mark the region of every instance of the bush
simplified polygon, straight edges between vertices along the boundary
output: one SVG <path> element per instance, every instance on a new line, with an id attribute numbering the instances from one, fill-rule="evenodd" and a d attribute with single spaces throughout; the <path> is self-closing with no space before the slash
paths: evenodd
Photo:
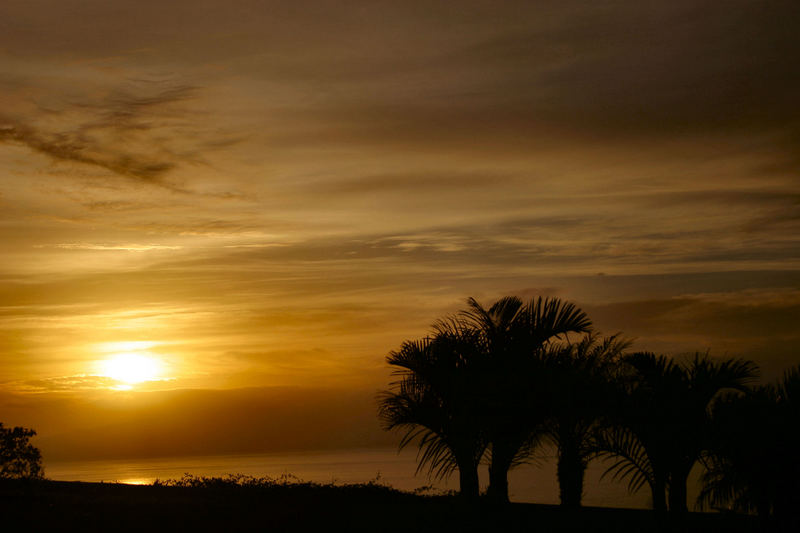
<path id="1" fill-rule="evenodd" d="M 0 479 L 29 479 L 42 478 L 44 473 L 40 451 L 28 441 L 37 433 L 33 430 L 21 427 L 5 428 L 0 422 Z"/>

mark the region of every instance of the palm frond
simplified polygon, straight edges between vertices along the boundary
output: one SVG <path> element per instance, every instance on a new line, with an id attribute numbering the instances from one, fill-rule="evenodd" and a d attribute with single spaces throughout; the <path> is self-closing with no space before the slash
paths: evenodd
<path id="1" fill-rule="evenodd" d="M 610 460 L 615 461 L 602 473 L 601 480 L 609 475 L 616 481 L 628 480 L 628 489 L 631 494 L 639 491 L 645 483 L 652 485 L 655 481 L 654 471 L 645 447 L 633 432 L 625 428 L 612 428 L 597 435 L 595 446 L 597 455 L 607 461 Z"/>
<path id="2" fill-rule="evenodd" d="M 580 309 L 573 303 L 565 302 L 557 298 L 545 298 L 539 297 L 529 301 L 520 316 L 533 342 L 544 343 L 554 337 L 559 337 L 568 333 L 583 333 L 591 331 L 592 327 L 591 321 L 586 313 Z"/>

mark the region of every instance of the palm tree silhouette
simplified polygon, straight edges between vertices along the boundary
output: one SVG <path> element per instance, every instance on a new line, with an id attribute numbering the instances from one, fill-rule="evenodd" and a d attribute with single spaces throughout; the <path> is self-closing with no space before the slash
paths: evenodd
<path id="1" fill-rule="evenodd" d="M 460 480 L 460 492 L 466 499 L 476 499 L 479 494 L 479 488 L 477 468 L 488 444 L 481 428 L 475 421 L 477 398 L 474 393 L 478 386 L 479 373 L 477 369 L 482 355 L 479 339 L 473 332 L 454 327 L 447 331 L 439 331 L 432 337 L 403 343 L 400 350 L 391 353 L 386 361 L 397 368 L 395 373 L 400 379 L 392 383 L 392 389 L 379 395 L 379 415 L 386 429 L 400 429 L 404 431 L 400 444 L 401 449 L 415 441 L 419 447 L 417 473 L 427 466 L 431 475 L 440 478 L 448 476 L 458 469 Z"/>
<path id="2" fill-rule="evenodd" d="M 737 512 L 756 512 L 766 525 L 772 520 L 778 520 L 779 526 L 788 531 L 796 531 L 800 521 L 800 461 L 797 454 L 800 444 L 800 365 L 786 372 L 780 382 L 755 388 L 744 395 L 728 394 L 715 404 L 712 415 L 713 439 L 711 447 L 702 460 L 706 470 L 702 477 L 703 488 L 698 498 L 699 506 L 726 507 Z"/>
<path id="3" fill-rule="evenodd" d="M 666 511 L 665 489 L 669 488 L 669 512 L 679 517 L 687 512 L 686 497 L 686 484 L 690 470 L 710 443 L 710 408 L 720 392 L 727 389 L 745 391 L 749 382 L 757 377 L 757 368 L 754 363 L 738 359 L 712 360 L 706 355 L 697 354 L 685 364 L 678 364 L 665 356 L 642 352 L 623 357 L 633 372 L 624 384 L 624 399 L 617 404 L 616 413 L 620 426 L 605 432 L 598 444 L 617 459 L 607 471 L 618 478 L 629 478 L 629 489 L 636 491 L 646 482 L 651 486 L 654 510 Z"/>
<path id="4" fill-rule="evenodd" d="M 606 401 L 611 395 L 611 386 L 620 355 L 631 344 L 617 334 L 601 339 L 596 334 L 588 334 L 578 342 L 557 346 L 547 352 L 544 367 L 550 407 L 549 418 L 545 425 L 546 436 L 558 447 L 557 471 L 561 504 L 567 507 L 579 507 L 582 499 L 584 474 L 589 461 L 596 451 L 594 436 L 605 413 L 612 406 Z"/>
<path id="5" fill-rule="evenodd" d="M 459 313 L 455 319 L 460 328 L 476 332 L 486 352 L 479 414 L 480 424 L 484 427 L 490 446 L 489 488 L 488 493 L 491 499 L 498 502 L 508 502 L 508 471 L 514 466 L 524 461 L 539 442 L 548 413 L 544 382 L 542 356 L 549 343 L 571 332 L 581 333 L 590 331 L 591 323 L 586 314 L 574 305 L 555 298 L 535 298 L 526 303 L 516 297 L 504 297 L 486 309 L 471 297 L 468 301 L 468 308 Z"/>
<path id="6" fill-rule="evenodd" d="M 687 482 L 690 471 L 704 450 L 708 448 L 710 437 L 710 422 L 709 411 L 720 392 L 726 389 L 746 391 L 749 384 L 759 376 L 757 366 L 751 361 L 732 359 L 713 361 L 706 355 L 696 354 L 688 364 L 683 366 L 684 374 L 685 393 L 682 398 L 680 413 L 684 414 L 678 425 L 679 437 L 673 440 L 678 446 L 673 445 L 670 466 L 669 493 L 669 503 L 670 511 L 679 514 L 687 513 Z"/>

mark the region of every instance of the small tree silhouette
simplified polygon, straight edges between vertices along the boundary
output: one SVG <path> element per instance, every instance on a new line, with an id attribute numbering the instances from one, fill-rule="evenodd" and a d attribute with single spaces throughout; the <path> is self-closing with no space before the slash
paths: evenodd
<path id="1" fill-rule="evenodd" d="M 36 435 L 35 430 L 21 427 L 6 428 L 0 422 L 0 479 L 14 478 L 21 479 L 42 478 L 44 473 L 41 461 L 41 452 L 29 442 L 30 438 Z"/>

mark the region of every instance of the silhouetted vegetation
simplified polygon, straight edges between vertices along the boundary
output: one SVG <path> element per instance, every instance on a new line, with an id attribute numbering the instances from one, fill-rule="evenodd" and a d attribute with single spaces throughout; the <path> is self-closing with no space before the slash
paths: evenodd
<path id="1" fill-rule="evenodd" d="M 567 507 L 579 507 L 582 499 L 584 475 L 590 459 L 598 454 L 596 435 L 608 425 L 608 412 L 613 409 L 615 375 L 619 368 L 619 358 L 629 343 L 618 335 L 602 338 L 594 334 L 588 334 L 580 341 L 557 346 L 545 353 L 543 369 L 548 416 L 544 428 L 545 434 L 558 450 L 557 472 L 561 504 Z"/>
<path id="2" fill-rule="evenodd" d="M 508 501 L 508 470 L 525 460 L 540 442 L 544 426 L 548 420 L 548 399 L 544 393 L 546 385 L 542 380 L 543 355 L 551 344 L 569 333 L 588 332 L 592 325 L 585 313 L 572 304 L 563 302 L 556 298 L 537 298 L 525 303 L 517 297 L 507 297 L 499 300 L 487 309 L 473 299 L 468 299 L 468 308 L 446 322 L 457 328 L 476 332 L 481 342 L 483 362 L 479 370 L 481 405 L 477 419 L 490 444 L 489 453 L 490 458 L 488 495 L 492 500 L 502 503 Z"/>
<path id="3" fill-rule="evenodd" d="M 706 470 L 702 477 L 703 487 L 699 500 L 702 506 L 758 514 L 766 526 L 776 524 L 788 531 L 797 531 L 800 527 L 800 459 L 800 366 L 795 366 L 777 383 L 755 387 L 745 395 L 727 395 L 715 404 L 712 415 L 712 441 L 702 460 Z"/>
<path id="4" fill-rule="evenodd" d="M 409 341 L 389 356 L 389 363 L 398 368 L 397 374 L 399 378 L 394 391 L 384 394 L 381 400 L 380 415 L 388 429 L 401 428 L 404 432 L 401 442 L 401 448 L 416 440 L 420 451 L 419 470 L 427 466 L 434 476 L 441 477 L 451 474 L 455 469 L 459 469 L 461 494 L 467 498 L 477 498 L 479 490 L 477 469 L 487 445 L 485 435 L 474 422 L 475 414 L 480 407 L 478 402 L 479 372 L 474 368 L 480 361 L 480 341 L 474 332 L 455 327 L 449 328 L 442 327 L 434 336 L 418 341 Z"/>
<path id="5" fill-rule="evenodd" d="M 631 493 L 649 485 L 657 516 L 669 512 L 672 524 L 686 523 L 688 475 L 699 460 L 706 468 L 699 505 L 757 513 L 779 524 L 790 524 L 800 505 L 800 430 L 800 369 L 794 368 L 779 385 L 751 388 L 759 372 L 754 362 L 731 358 L 717 359 L 698 353 L 684 361 L 650 353 L 624 354 L 629 345 L 619 334 L 604 338 L 592 331 L 590 319 L 574 305 L 555 299 L 536 299 L 526 302 L 507 296 L 486 309 L 471 298 L 465 310 L 435 323 L 430 337 L 405 343 L 388 357 L 389 364 L 398 368 L 398 378 L 380 398 L 380 415 L 387 429 L 403 428 L 401 447 L 416 443 L 420 450 L 419 466 L 440 477 L 460 470 L 462 496 L 474 501 L 477 496 L 477 464 L 489 459 L 489 501 L 508 502 L 507 470 L 524 461 L 543 442 L 551 442 L 558 450 L 557 473 L 562 507 L 579 508 L 582 498 L 584 473 L 591 458 L 600 457 L 610 462 L 605 474 L 628 483 Z"/>
<path id="6" fill-rule="evenodd" d="M 0 479 L 8 478 L 25 479 L 34 479 L 43 477 L 44 471 L 42 467 L 41 451 L 30 443 L 30 439 L 37 434 L 34 430 L 21 427 L 6 428 L 0 422 Z"/>
<path id="7" fill-rule="evenodd" d="M 488 492 L 493 501 L 508 502 L 508 470 L 526 458 L 540 441 L 548 418 L 545 384 L 535 381 L 543 376 L 544 354 L 552 342 L 567 334 L 590 331 L 590 321 L 582 311 L 557 299 L 534 299 L 527 303 L 513 296 L 500 300 L 487 309 L 473 299 L 468 300 L 468 308 L 435 324 L 432 336 L 416 341 L 409 341 L 388 357 L 389 364 L 398 368 L 396 375 L 400 378 L 380 397 L 380 415 L 387 429 L 400 428 L 404 430 L 401 447 L 416 441 L 420 451 L 420 468 L 427 466 L 435 476 L 449 475 L 457 466 L 460 473 L 462 495 L 469 500 L 478 496 L 477 466 L 487 449 L 490 459 Z"/>
<path id="8" fill-rule="evenodd" d="M 151 485 L 155 487 L 176 487 L 202 489 L 227 489 L 231 490 L 248 489 L 254 489 L 272 491 L 291 490 L 297 492 L 308 491 L 322 491 L 331 490 L 341 493 L 351 491 L 378 494 L 388 494 L 399 495 L 405 493 L 380 482 L 379 476 L 372 480 L 364 483 L 335 484 L 335 482 L 323 483 L 305 481 L 291 474 L 284 474 L 276 478 L 268 476 L 256 476 L 241 474 L 229 474 L 222 476 L 199 476 L 187 473 L 182 477 L 177 479 L 155 480 Z M 423 491 L 431 487 L 422 487 Z"/>
<path id="9" fill-rule="evenodd" d="M 614 456 L 615 463 L 607 470 L 617 478 L 628 478 L 630 491 L 636 491 L 646 482 L 651 488 L 654 509 L 659 512 L 669 510 L 672 515 L 678 518 L 687 512 L 686 485 L 690 471 L 704 450 L 708 449 L 711 439 L 709 409 L 720 392 L 726 389 L 744 391 L 757 374 L 753 362 L 730 359 L 715 361 L 697 353 L 690 361 L 680 364 L 665 356 L 648 353 L 635 353 L 622 358 L 623 377 L 618 382 L 619 392 L 611 418 L 613 425 L 600 435 L 598 442 L 601 453 Z"/>
<path id="10" fill-rule="evenodd" d="M 308 483 L 290 478 L 271 479 L 235 475 L 223 477 L 186 477 L 147 486 L 101 483 L 62 482 L 43 480 L 0 480 L 0 514 L 3 531 L 272 531 L 426 532 L 458 531 L 463 532 L 486 532 L 569 531 L 626 533 L 658 530 L 658 525 L 651 512 L 644 510 L 593 508 L 564 509 L 557 506 L 530 504 L 486 505 L 480 501 L 466 506 L 460 497 L 445 495 L 424 496 L 395 490 L 379 483 L 344 485 Z M 711 531 L 742 532 L 754 530 L 754 521 L 715 513 L 691 513 L 682 531 L 705 533 Z"/>

